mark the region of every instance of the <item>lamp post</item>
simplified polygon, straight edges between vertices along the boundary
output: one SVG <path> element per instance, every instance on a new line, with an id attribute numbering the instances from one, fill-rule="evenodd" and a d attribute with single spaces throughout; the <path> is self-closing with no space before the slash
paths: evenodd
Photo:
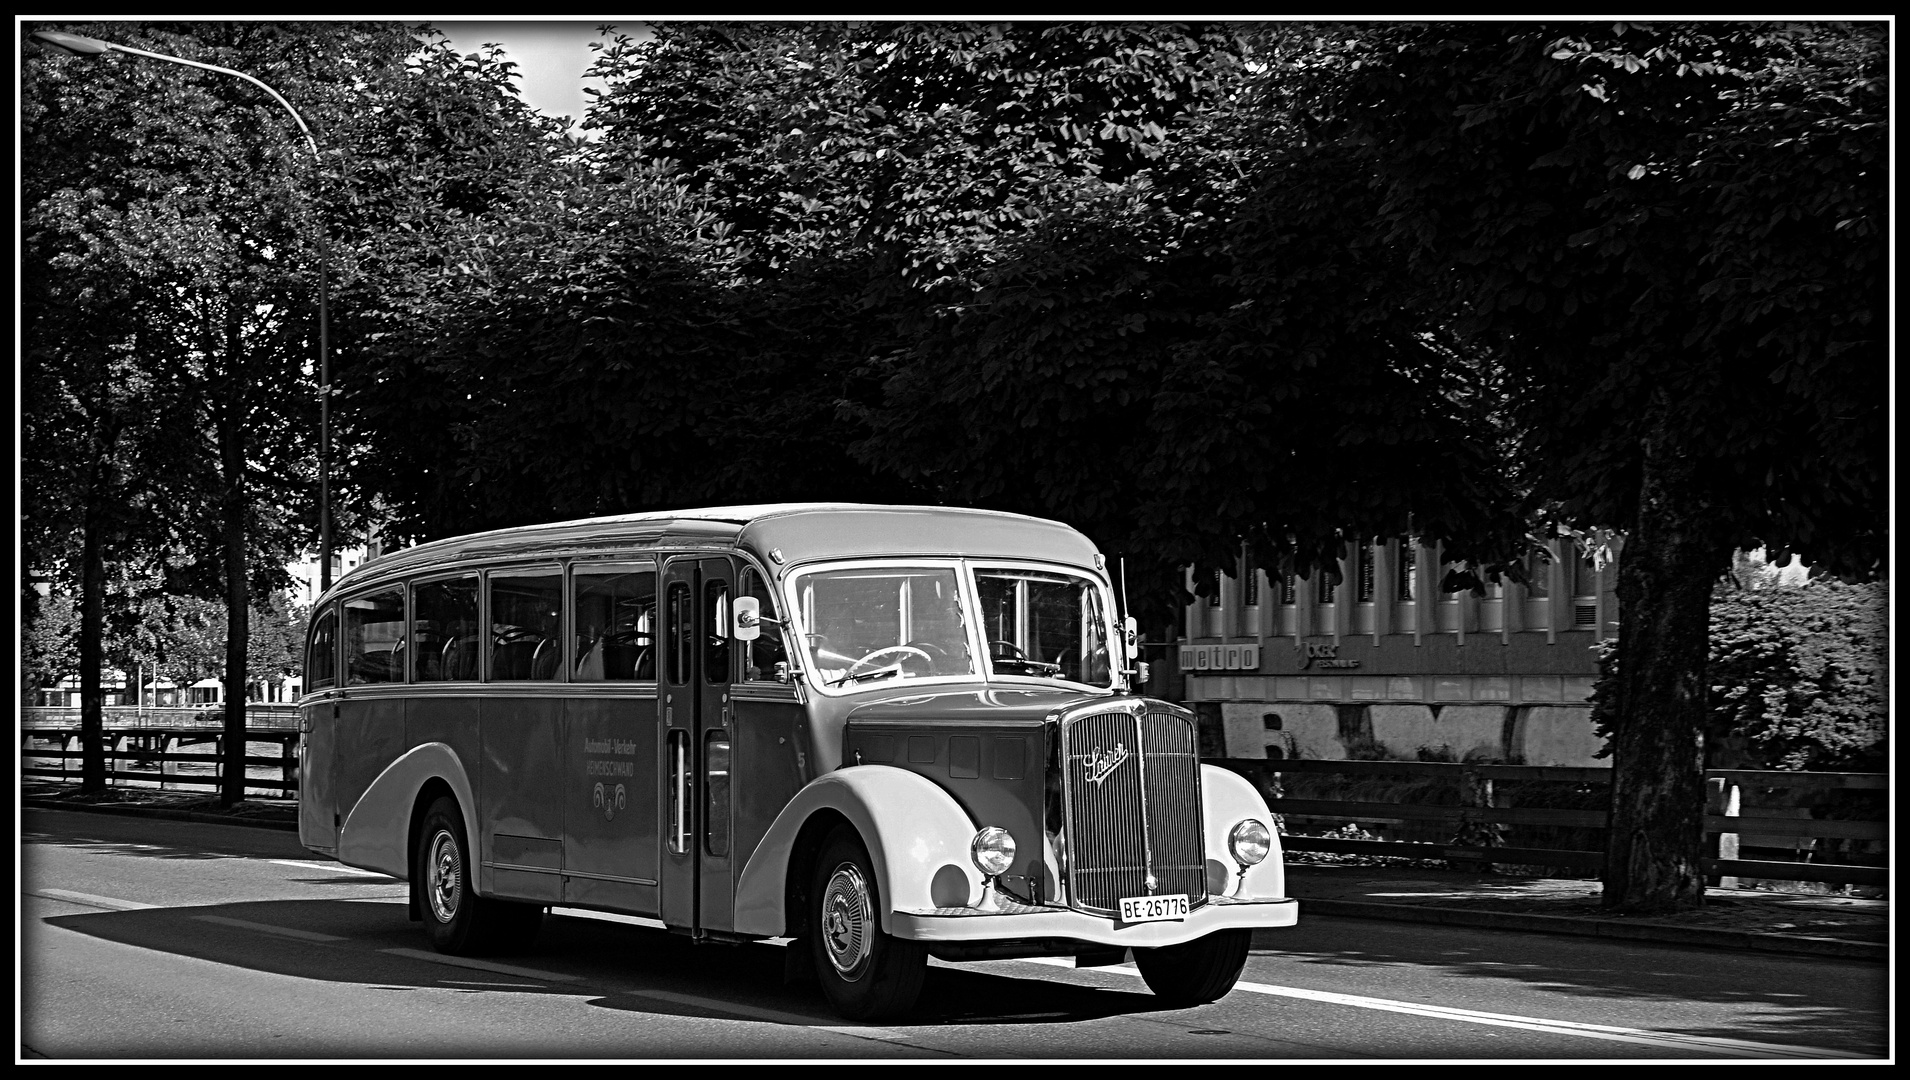
<path id="1" fill-rule="evenodd" d="M 320 420 L 319 441 L 319 560 L 321 593 L 330 588 L 331 523 L 329 505 L 329 422 L 330 368 L 328 338 L 328 241 L 322 223 L 317 238 L 319 288 L 317 313 L 319 334 L 318 357 Z M 91 57 L 112 51 L 232 75 L 264 90 L 293 117 L 314 158 L 315 176 L 322 174 L 322 159 L 315 137 L 298 111 L 275 89 L 249 74 L 228 68 L 69 33 L 54 31 L 37 31 L 28 35 L 32 41 L 70 54 Z"/>

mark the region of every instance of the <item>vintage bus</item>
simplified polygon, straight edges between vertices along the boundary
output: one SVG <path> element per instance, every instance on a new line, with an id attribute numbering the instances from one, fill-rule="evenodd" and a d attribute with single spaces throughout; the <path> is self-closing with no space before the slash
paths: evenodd
<path id="1" fill-rule="evenodd" d="M 312 612 L 303 700 L 300 841 L 313 851 L 409 881 L 410 909 L 437 949 L 458 955 L 524 950 L 552 905 L 647 916 L 702 942 L 786 938 L 799 976 L 811 970 L 837 1012 L 858 1020 L 900 1016 L 915 1002 L 930 955 L 950 961 L 1060 955 L 1085 966 L 1133 960 L 1153 992 L 1180 1005 L 1215 1000 L 1238 980 L 1253 929 L 1295 924 L 1271 816 L 1257 790 L 1234 774 L 1197 762 L 1194 720 L 1185 708 L 1131 694 L 1137 650 L 1101 553 L 1062 523 L 1003 513 L 934 507 L 798 504 L 635 514 L 512 529 L 442 540 L 378 557 L 334 584 Z"/>

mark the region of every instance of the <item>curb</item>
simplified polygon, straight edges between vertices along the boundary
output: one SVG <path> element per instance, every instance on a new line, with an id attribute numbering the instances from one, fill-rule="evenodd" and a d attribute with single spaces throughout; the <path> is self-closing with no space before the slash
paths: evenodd
<path id="1" fill-rule="evenodd" d="M 69 803 L 42 799 L 24 799 L 21 804 L 23 808 L 29 808 L 123 815 L 270 829 L 297 832 L 297 821 L 283 821 L 236 815 L 225 815 L 138 805 Z"/>
<path id="2" fill-rule="evenodd" d="M 1298 897 L 1303 912 L 1335 916 L 1473 927 L 1742 950 L 1812 955 L 1880 962 L 1888 960 L 1888 944 L 1699 927 L 1683 927 L 1516 913 L 1489 912 L 1452 908 Z"/>

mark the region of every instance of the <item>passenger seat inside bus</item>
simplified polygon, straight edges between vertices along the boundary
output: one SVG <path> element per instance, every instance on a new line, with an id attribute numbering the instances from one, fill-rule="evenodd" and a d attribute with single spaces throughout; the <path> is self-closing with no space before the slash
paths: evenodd
<path id="1" fill-rule="evenodd" d="M 529 677 L 536 680 L 549 680 L 555 678 L 561 658 L 561 648 L 556 641 L 549 639 L 541 639 L 537 644 L 532 656 Z"/>

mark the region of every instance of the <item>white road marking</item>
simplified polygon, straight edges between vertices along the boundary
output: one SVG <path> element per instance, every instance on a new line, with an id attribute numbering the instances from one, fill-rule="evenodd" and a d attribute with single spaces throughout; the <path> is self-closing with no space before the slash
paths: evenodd
<path id="1" fill-rule="evenodd" d="M 316 942 L 339 942 L 349 940 L 345 937 L 215 915 L 193 915 L 195 920 L 230 926 L 285 937 Z"/>
<path id="2" fill-rule="evenodd" d="M 1870 1055 L 1824 1048 L 1688 1035 L 1631 1028 L 1487 1012 L 1251 982 L 1239 982 L 1234 990 L 1469 1023 L 1610 1041 L 1626 1042 L 1663 1048 L 1711 1052 L 1730 1056 L 1844 1059 L 1863 1059 Z M 1029 958 L 1018 962 L 1072 968 L 1072 961 L 1064 958 Z M 1088 969 L 1138 977 L 1140 972 L 1131 964 Z"/>
<path id="3" fill-rule="evenodd" d="M 338 863 L 319 863 L 277 859 L 269 861 L 275 864 L 305 869 L 348 875 L 380 878 L 396 881 L 391 875 L 357 868 Z"/>
<path id="4" fill-rule="evenodd" d="M 103 909 L 126 911 L 156 909 L 156 905 L 147 904 L 78 892 L 48 888 L 32 894 L 52 899 L 57 899 Z"/>
<path id="5" fill-rule="evenodd" d="M 390 948 L 379 950 L 384 953 L 444 965 L 479 970 L 531 979 L 559 982 L 577 982 L 579 977 L 564 974 L 486 961 L 450 956 L 438 953 L 406 948 Z"/>

